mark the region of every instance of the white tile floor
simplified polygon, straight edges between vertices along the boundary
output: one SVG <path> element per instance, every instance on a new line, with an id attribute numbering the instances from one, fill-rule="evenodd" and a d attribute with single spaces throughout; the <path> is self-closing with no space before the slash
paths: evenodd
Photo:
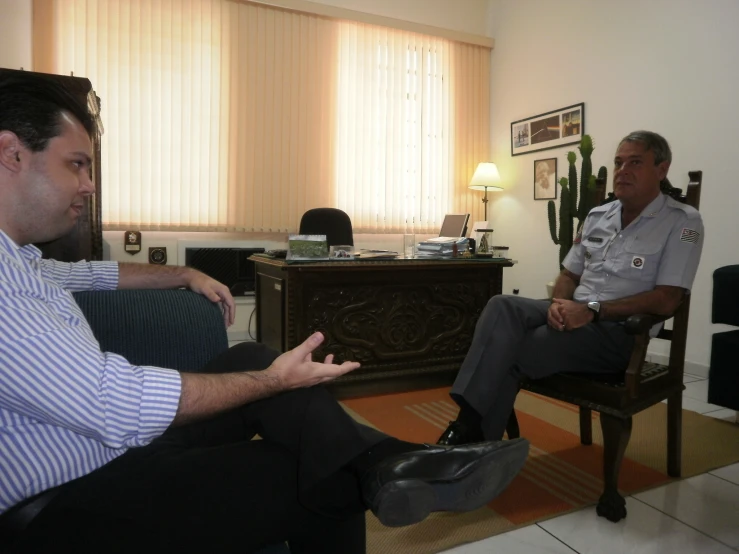
<path id="1" fill-rule="evenodd" d="M 445 554 L 577 554 L 736 554 L 739 550 L 739 463 L 730 466 L 631 496 L 627 498 L 627 519 L 615 524 L 597 516 L 594 507 L 588 508 L 494 537 L 448 550 Z M 686 390 L 683 396 L 683 408 L 733 422 L 737 422 L 737 412 L 707 403 L 707 380 L 701 376 L 685 375 Z"/>

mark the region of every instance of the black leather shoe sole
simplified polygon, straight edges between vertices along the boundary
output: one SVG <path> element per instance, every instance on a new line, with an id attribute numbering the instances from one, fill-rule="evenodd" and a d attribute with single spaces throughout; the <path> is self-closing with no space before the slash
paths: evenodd
<path id="1" fill-rule="evenodd" d="M 464 476 L 449 482 L 429 482 L 418 479 L 398 479 L 385 484 L 378 492 L 374 499 L 371 509 L 383 525 L 393 527 L 405 526 L 420 522 L 432 512 L 441 511 L 464 512 L 471 511 L 483 506 L 499 495 L 511 482 L 523 466 L 528 456 L 529 443 L 526 439 L 521 438 L 504 442 L 500 448 L 483 456 L 472 465 Z"/>

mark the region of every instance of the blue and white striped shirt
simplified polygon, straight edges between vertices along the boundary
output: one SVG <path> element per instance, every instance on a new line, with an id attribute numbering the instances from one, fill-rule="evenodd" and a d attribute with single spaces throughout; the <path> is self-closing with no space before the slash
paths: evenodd
<path id="1" fill-rule="evenodd" d="M 71 291 L 115 289 L 118 284 L 118 264 L 114 262 L 80 262 L 72 264 L 42 259 L 40 251 L 32 245 L 20 247 L 0 230 L 0 514 L 26 498 L 89 473 L 116 458 L 130 448 L 147 444 L 166 430 L 175 416 L 181 392 L 181 377 L 175 370 L 132 365 L 119 355 L 102 352 L 84 316 L 71 295 Z"/>

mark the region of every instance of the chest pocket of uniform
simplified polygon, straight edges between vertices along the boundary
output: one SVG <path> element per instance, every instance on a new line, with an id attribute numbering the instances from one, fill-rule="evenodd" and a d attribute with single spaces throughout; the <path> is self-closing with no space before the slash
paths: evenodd
<path id="1" fill-rule="evenodd" d="M 643 281 L 655 281 L 662 253 L 663 243 L 650 240 L 645 240 L 638 237 L 631 237 L 624 243 L 624 256 L 622 269 L 626 277 Z"/>
<path id="2" fill-rule="evenodd" d="M 607 244 L 611 237 L 594 237 L 601 242 L 590 240 L 586 237 L 582 242 L 585 248 L 585 267 L 591 270 L 595 270 L 603 264 L 604 260 L 603 260 L 605 253 Z"/>

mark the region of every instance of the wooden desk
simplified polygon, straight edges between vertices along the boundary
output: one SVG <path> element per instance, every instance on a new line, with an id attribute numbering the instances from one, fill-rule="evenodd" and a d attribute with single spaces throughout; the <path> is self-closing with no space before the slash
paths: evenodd
<path id="1" fill-rule="evenodd" d="M 293 348 L 317 330 L 325 334 L 326 340 L 313 359 L 322 359 L 331 352 L 338 361 L 350 360 L 362 362 L 362 368 L 337 380 L 331 387 L 337 396 L 345 397 L 441 386 L 452 382 L 469 348 L 477 320 L 488 299 L 502 292 L 502 268 L 512 266 L 513 262 L 476 259 L 433 260 L 401 260 L 294 263 L 257 255 L 250 257 L 256 264 L 257 341 L 280 351 Z"/>

